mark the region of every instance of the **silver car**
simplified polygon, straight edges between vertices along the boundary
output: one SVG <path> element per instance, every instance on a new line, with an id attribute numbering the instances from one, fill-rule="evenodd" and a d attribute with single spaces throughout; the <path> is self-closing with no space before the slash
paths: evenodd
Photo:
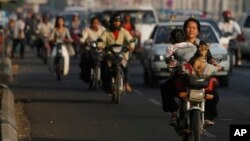
<path id="1" fill-rule="evenodd" d="M 171 22 L 167 23 L 161 23 L 155 26 L 155 27 L 150 37 L 150 39 L 144 42 L 142 56 L 142 62 L 144 70 L 144 83 L 153 87 L 157 85 L 159 80 L 163 78 L 167 78 L 170 74 L 170 73 L 167 68 L 167 65 L 165 61 L 165 57 L 166 49 L 170 44 L 169 37 L 170 39 L 170 34 L 173 29 L 178 28 L 182 29 L 183 27 L 184 22 Z M 229 76 L 230 61 L 229 56 L 227 50 L 223 48 L 220 44 L 218 35 L 215 30 L 212 26 L 212 25 L 206 22 L 201 22 L 201 30 L 199 35 L 198 38 L 205 41 L 207 43 L 208 43 L 210 47 L 210 51 L 212 55 L 215 59 L 221 60 L 220 65 L 224 68 L 223 71 L 219 71 L 214 75 L 219 78 L 220 82 L 220 85 L 224 86 L 228 86 Z"/>

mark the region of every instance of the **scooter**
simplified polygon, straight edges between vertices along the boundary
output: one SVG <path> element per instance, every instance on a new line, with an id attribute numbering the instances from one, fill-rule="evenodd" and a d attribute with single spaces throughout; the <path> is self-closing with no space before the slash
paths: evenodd
<path id="1" fill-rule="evenodd" d="M 175 127 L 176 132 L 182 137 L 182 141 L 201 141 L 201 136 L 207 127 L 205 123 L 204 114 L 206 109 L 205 108 L 205 104 L 207 100 L 209 100 L 213 99 L 213 95 L 211 94 L 216 80 L 206 76 L 186 75 L 186 76 L 181 78 L 182 82 L 177 85 L 179 85 L 183 88 L 179 88 L 179 95 L 178 93 L 180 109 L 179 107 L 179 109 L 177 123 Z M 185 87 L 182 87 L 184 84 Z"/>
<path id="2" fill-rule="evenodd" d="M 103 58 L 103 54 L 102 50 L 97 48 L 97 46 L 96 42 L 91 42 L 90 45 L 91 49 L 90 47 L 90 60 L 91 64 L 89 65 L 91 65 L 90 74 L 90 82 L 89 89 L 91 89 L 96 90 L 97 88 L 97 87 L 101 86 L 101 62 Z"/>
<path id="3" fill-rule="evenodd" d="M 55 72 L 58 81 L 61 81 L 62 77 L 67 75 L 69 72 L 69 66 L 70 60 L 69 56 L 65 43 L 56 43 L 56 44 L 53 49 L 52 51 L 51 58 L 51 63 L 50 61 L 52 71 Z"/>
<path id="4" fill-rule="evenodd" d="M 105 51 L 111 53 L 111 67 L 109 71 L 110 71 L 111 77 L 111 82 L 112 98 L 112 102 L 116 103 L 114 104 L 119 104 L 121 100 L 121 95 L 125 93 L 124 86 L 123 88 L 124 74 L 123 67 L 125 67 L 122 62 L 124 59 L 123 53 L 128 51 L 128 49 L 126 46 L 118 45 L 120 44 L 115 44 L 110 46 L 109 46 L 105 48 Z"/>
<path id="5" fill-rule="evenodd" d="M 81 34 L 81 30 L 79 29 L 72 29 L 71 34 L 72 40 L 73 38 L 73 43 L 72 43 L 75 53 L 74 57 L 77 58 L 79 48 L 80 44 L 80 39 L 82 35 Z"/>

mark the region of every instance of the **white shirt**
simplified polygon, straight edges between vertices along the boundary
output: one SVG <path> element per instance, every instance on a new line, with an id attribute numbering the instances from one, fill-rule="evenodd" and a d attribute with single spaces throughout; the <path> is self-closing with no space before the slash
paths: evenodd
<path id="1" fill-rule="evenodd" d="M 240 27 L 238 23 L 232 20 L 228 21 L 230 22 L 220 22 L 218 23 L 219 29 L 220 29 L 222 33 L 226 33 L 227 32 L 232 33 L 232 35 L 236 36 L 242 34 Z"/>
<path id="2" fill-rule="evenodd" d="M 89 27 L 85 28 L 82 33 L 83 37 L 82 35 L 81 42 L 85 43 L 83 42 L 89 42 L 96 41 L 103 32 L 104 30 L 105 32 L 105 28 L 101 26 L 100 26 L 97 31 L 95 31 Z"/>
<path id="3" fill-rule="evenodd" d="M 20 20 L 18 20 L 15 25 L 14 30 L 14 38 L 17 39 L 24 39 L 25 37 L 24 31 L 25 25 L 24 21 Z"/>
<path id="4" fill-rule="evenodd" d="M 185 61 L 189 61 L 192 56 L 193 58 L 193 56 L 197 50 L 197 47 L 193 44 L 189 42 L 180 42 L 182 43 L 177 43 L 173 44 L 168 47 L 167 46 L 166 55 L 167 58 L 174 54 L 174 52 L 176 56 L 177 54 L 178 59 L 185 60 Z"/>
<path id="5" fill-rule="evenodd" d="M 39 24 L 38 27 L 38 34 L 39 34 L 43 37 L 48 37 L 46 38 L 50 37 L 51 34 L 53 30 L 53 28 L 52 24 L 48 22 L 49 23 L 45 23 L 43 22 Z"/>

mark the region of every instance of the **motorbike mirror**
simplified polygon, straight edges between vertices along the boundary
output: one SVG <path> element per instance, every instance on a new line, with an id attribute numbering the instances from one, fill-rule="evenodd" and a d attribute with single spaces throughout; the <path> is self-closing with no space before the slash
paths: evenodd
<path id="1" fill-rule="evenodd" d="M 97 47 L 97 43 L 96 42 L 92 42 L 91 41 L 90 46 L 96 48 Z"/>

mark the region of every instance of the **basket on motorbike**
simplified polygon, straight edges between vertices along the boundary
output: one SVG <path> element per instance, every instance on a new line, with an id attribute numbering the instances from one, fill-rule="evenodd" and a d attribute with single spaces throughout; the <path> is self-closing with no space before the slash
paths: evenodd
<path id="1" fill-rule="evenodd" d="M 209 76 L 205 76 L 189 75 L 182 75 L 178 77 L 175 82 L 176 87 L 179 93 L 179 97 L 187 97 L 187 88 L 194 90 L 200 90 L 204 88 L 205 93 L 207 97 L 207 99 L 212 99 L 213 97 L 213 95 L 212 95 L 214 87 L 217 85 L 217 79 L 213 77 Z"/>

